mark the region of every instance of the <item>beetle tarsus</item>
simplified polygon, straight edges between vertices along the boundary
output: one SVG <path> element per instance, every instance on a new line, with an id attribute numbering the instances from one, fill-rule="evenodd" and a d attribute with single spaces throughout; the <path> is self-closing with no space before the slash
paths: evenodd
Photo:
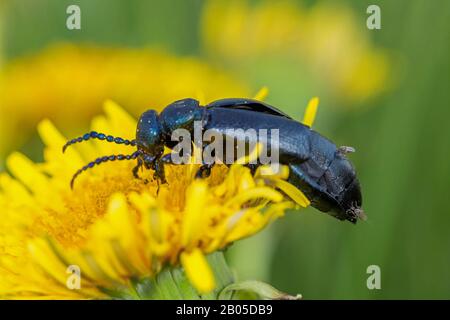
<path id="1" fill-rule="evenodd" d="M 138 162 L 136 166 L 134 167 L 132 171 L 133 175 L 136 179 L 140 179 L 138 172 L 141 167 L 142 167 L 143 163 L 143 161 L 139 158 L 138 157 Z"/>

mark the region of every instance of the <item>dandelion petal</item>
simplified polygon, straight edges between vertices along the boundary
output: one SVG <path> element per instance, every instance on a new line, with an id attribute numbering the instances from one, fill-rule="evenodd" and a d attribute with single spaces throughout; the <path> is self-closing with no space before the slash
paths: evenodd
<path id="1" fill-rule="evenodd" d="M 200 293 L 206 293 L 212 291 L 215 287 L 215 279 L 212 271 L 205 257 L 202 252 L 198 249 L 194 249 L 191 253 L 183 252 L 181 255 L 181 262 L 187 276 L 191 282 L 196 288 Z"/>

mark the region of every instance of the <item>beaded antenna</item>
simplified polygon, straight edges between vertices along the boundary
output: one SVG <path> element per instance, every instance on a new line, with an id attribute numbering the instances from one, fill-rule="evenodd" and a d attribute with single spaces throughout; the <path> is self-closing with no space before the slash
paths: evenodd
<path id="1" fill-rule="evenodd" d="M 92 131 L 77 138 L 70 140 L 62 147 L 63 154 L 68 147 L 74 144 L 79 143 L 93 139 L 95 139 L 117 144 L 122 144 L 132 146 L 136 146 L 136 141 L 134 140 L 123 139 L 123 138 L 96 132 L 97 131 Z M 136 151 L 130 155 L 126 155 L 120 154 L 100 157 L 93 161 L 87 164 L 78 170 L 72 177 L 70 185 L 72 189 L 76 178 L 83 172 L 97 165 L 110 161 L 133 160 L 137 158 L 141 153 L 140 151 Z"/>

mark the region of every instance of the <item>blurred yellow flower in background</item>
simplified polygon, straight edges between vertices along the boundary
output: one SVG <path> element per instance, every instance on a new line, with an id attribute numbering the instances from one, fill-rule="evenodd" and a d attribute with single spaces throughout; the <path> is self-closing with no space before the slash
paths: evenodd
<path id="1" fill-rule="evenodd" d="M 3 6 L 4 6 L 3 0 L 0 0 L 0 68 L 2 67 L 3 61 L 3 53 L 4 55 L 3 48 L 3 37 L 4 19 L 4 10 Z"/>
<path id="2" fill-rule="evenodd" d="M 198 165 L 165 166 L 168 184 L 161 185 L 159 190 L 149 171 L 141 173 L 143 179 L 135 179 L 131 173 L 136 161 L 117 161 L 105 163 L 92 169 L 80 177 L 73 191 L 68 186 L 74 172 L 87 162 L 99 156 L 121 153 L 129 154 L 135 150 L 128 146 L 89 141 L 71 147 L 62 155 L 61 148 L 66 140 L 49 120 L 43 120 L 37 128 L 45 146 L 43 163 L 35 163 L 16 151 L 7 158 L 7 166 L 14 178 L 5 172 L 0 175 L 0 271 L 0 296 L 10 298 L 106 298 L 113 297 L 142 298 L 144 282 L 167 270 L 166 266 L 176 266 L 180 262 L 187 277 L 199 296 L 216 297 L 226 283 L 217 284 L 217 277 L 205 256 L 225 247 L 235 241 L 254 234 L 295 205 L 285 194 L 303 208 L 309 205 L 308 199 L 298 190 L 285 181 L 288 175 L 286 166 L 278 174 L 258 171 L 252 176 L 249 169 L 241 165 L 215 166 L 209 179 L 193 179 Z M 106 116 L 97 116 L 92 123 L 92 130 L 130 138 L 136 127 L 136 120 L 113 102 L 109 101 L 105 103 Z M 67 268 L 70 264 L 79 266 L 81 272 L 81 288 L 73 291 L 67 287 Z M 306 118 L 313 120 L 317 101 L 313 101 Z M 167 294 L 176 294 L 180 290 L 165 288 Z M 168 277 L 181 277 L 170 273 Z"/>
<path id="3" fill-rule="evenodd" d="M 309 73 L 304 78 L 314 78 L 337 97 L 347 102 L 363 100 L 377 95 L 387 88 L 390 64 L 387 53 L 370 42 L 366 29 L 364 20 L 358 20 L 351 8 L 336 2 L 320 2 L 309 7 L 304 7 L 292 1 L 261 1 L 256 4 L 243 0 L 209 0 L 204 9 L 201 28 L 204 45 L 211 56 L 218 57 L 239 67 L 259 57 L 289 57 L 293 63 L 289 68 L 296 68 L 295 62 L 300 73 L 305 66 Z"/>
<path id="4" fill-rule="evenodd" d="M 243 83 L 228 74 L 194 58 L 180 58 L 167 53 L 148 49 L 106 48 L 62 44 L 53 46 L 35 55 L 17 59 L 7 64 L 0 72 L 0 149 L 0 154 L 22 145 L 38 122 L 44 118 L 49 117 L 57 124 L 69 129 L 78 129 L 79 124 L 85 122 L 100 111 L 103 101 L 111 99 L 125 106 L 136 117 L 149 108 L 161 108 L 175 100 L 188 97 L 196 98 L 202 102 L 230 96 L 249 96 L 249 90 Z"/>

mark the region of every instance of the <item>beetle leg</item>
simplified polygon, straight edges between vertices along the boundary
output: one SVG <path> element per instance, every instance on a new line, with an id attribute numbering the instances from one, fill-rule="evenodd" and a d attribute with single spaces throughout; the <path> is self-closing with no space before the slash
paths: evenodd
<path id="1" fill-rule="evenodd" d="M 155 159 L 154 168 L 155 172 L 154 177 L 160 180 L 162 184 L 163 183 L 166 183 L 164 167 L 164 165 L 168 164 L 169 165 L 175 165 L 184 164 L 182 163 L 174 162 L 172 158 L 171 152 L 162 156 L 156 160 Z"/>
<path id="2" fill-rule="evenodd" d="M 210 164 L 203 164 L 198 170 L 195 176 L 196 179 L 203 178 L 207 178 L 209 177 L 211 173 L 211 169 L 214 165 L 214 163 Z"/>
<path id="3" fill-rule="evenodd" d="M 179 163 L 173 162 L 172 158 L 171 153 L 170 153 L 163 155 L 160 159 L 160 160 L 163 164 L 176 165 L 181 164 Z"/>
<path id="4" fill-rule="evenodd" d="M 138 162 L 136 166 L 134 167 L 132 171 L 135 178 L 140 179 L 138 172 L 139 168 L 143 166 L 147 169 L 153 169 L 156 157 L 145 153 L 142 153 L 140 157 L 138 157 Z M 144 183 L 147 184 L 149 181 L 146 179 L 144 179 Z"/>
<path id="5" fill-rule="evenodd" d="M 142 159 L 143 164 L 146 169 L 152 169 L 153 167 L 153 165 L 156 159 L 156 157 L 148 154 L 143 154 Z"/>
<path id="6" fill-rule="evenodd" d="M 141 167 L 143 165 L 143 161 L 139 158 L 138 157 L 138 162 L 136 166 L 134 167 L 132 171 L 133 175 L 136 179 L 140 179 L 139 174 L 138 176 L 138 171 Z"/>
<path id="7" fill-rule="evenodd" d="M 164 166 L 164 162 L 162 161 L 162 157 L 157 159 L 156 159 L 153 164 L 153 169 L 155 170 L 154 174 L 154 178 L 159 181 L 163 184 L 164 184 L 167 182 L 165 176 Z M 159 189 L 159 184 L 158 187 Z"/>

